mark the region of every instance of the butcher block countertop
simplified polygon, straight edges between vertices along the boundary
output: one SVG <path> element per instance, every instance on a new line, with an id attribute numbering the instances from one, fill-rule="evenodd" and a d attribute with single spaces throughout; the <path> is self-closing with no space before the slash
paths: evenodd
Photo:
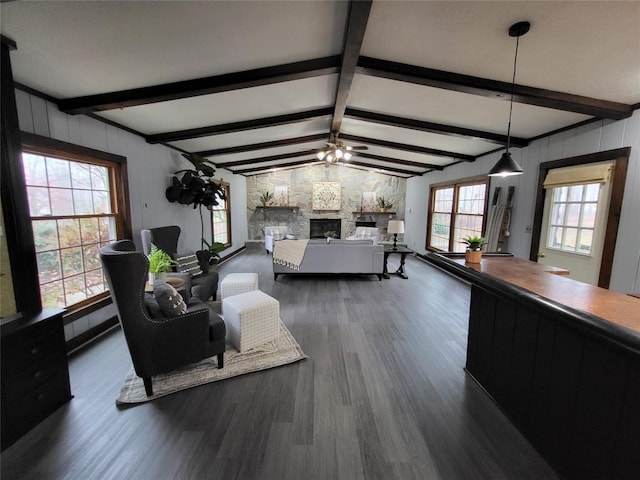
<path id="1" fill-rule="evenodd" d="M 632 331 L 640 342 L 640 299 L 591 285 L 568 278 L 565 270 L 514 257 L 483 257 L 481 264 L 466 264 L 464 258 L 447 258 L 442 255 L 431 253 L 427 255 L 427 260 L 472 282 L 474 278 L 492 278 L 515 286 L 556 303 L 595 316 Z"/>

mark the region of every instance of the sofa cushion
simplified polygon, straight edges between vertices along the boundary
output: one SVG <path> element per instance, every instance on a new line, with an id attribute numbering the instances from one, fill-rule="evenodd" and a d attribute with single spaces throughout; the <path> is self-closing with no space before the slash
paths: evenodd
<path id="1" fill-rule="evenodd" d="M 352 240 L 348 239 L 339 239 L 329 238 L 328 241 L 329 244 L 342 245 L 373 245 L 375 242 L 371 239 L 356 239 Z"/>
<path id="2" fill-rule="evenodd" d="M 175 288 L 168 284 L 157 279 L 154 283 L 153 290 L 155 299 L 160 307 L 165 316 L 172 317 L 186 313 L 187 307 L 181 295 L 177 292 Z"/>
<path id="3" fill-rule="evenodd" d="M 193 276 L 201 275 L 203 272 L 201 268 L 200 264 L 194 252 L 192 251 L 184 251 L 186 252 L 176 255 L 175 260 L 178 262 L 177 271 L 182 272 L 188 273 Z"/>

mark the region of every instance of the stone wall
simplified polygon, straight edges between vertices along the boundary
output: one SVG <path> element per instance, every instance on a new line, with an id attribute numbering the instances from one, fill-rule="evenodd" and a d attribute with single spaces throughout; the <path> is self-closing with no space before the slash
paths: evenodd
<path id="1" fill-rule="evenodd" d="M 256 241 L 264 239 L 264 225 L 286 225 L 290 231 L 302 238 L 309 238 L 309 218 L 340 218 L 342 222 L 341 238 L 354 233 L 356 219 L 376 222 L 384 235 L 389 218 L 403 219 L 405 210 L 406 179 L 349 167 L 316 165 L 303 168 L 277 171 L 266 174 L 247 177 L 247 195 L 248 239 Z M 337 211 L 318 211 L 312 209 L 312 190 L 314 182 L 341 182 L 341 209 Z M 353 214 L 361 211 L 362 192 L 376 192 L 377 197 L 383 196 L 394 204 L 390 211 L 396 213 L 370 213 L 363 215 Z M 260 194 L 264 191 L 274 192 L 276 186 L 288 186 L 288 206 L 297 208 L 285 209 L 261 208 Z"/>

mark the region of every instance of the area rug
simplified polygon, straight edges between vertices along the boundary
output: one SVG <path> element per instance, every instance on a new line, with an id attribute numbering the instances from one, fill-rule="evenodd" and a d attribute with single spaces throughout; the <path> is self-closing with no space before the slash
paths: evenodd
<path id="1" fill-rule="evenodd" d="M 142 379 L 137 377 L 132 366 L 115 404 L 122 406 L 147 402 L 170 394 L 201 385 L 292 363 L 307 358 L 298 344 L 282 321 L 280 321 L 280 334 L 277 339 L 240 354 L 232 345 L 227 344 L 224 359 L 224 369 L 218 369 L 216 358 L 212 357 L 200 362 L 164 375 L 154 376 L 152 379 L 154 395 L 150 397 L 146 396 Z"/>

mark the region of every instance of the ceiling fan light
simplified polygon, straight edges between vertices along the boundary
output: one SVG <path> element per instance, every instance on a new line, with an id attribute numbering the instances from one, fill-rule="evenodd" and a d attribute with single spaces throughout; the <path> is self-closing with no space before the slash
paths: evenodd
<path id="1" fill-rule="evenodd" d="M 335 157 L 339 159 L 343 157 L 344 153 L 343 152 L 340 148 L 337 148 L 334 153 L 335 153 Z"/>
<path id="2" fill-rule="evenodd" d="M 326 153 L 325 151 L 321 151 L 317 153 L 317 157 L 320 161 L 321 160 L 325 157 Z"/>
<path id="3" fill-rule="evenodd" d="M 353 149 L 353 147 L 351 146 L 346 146 L 346 150 L 348 151 Z"/>
<path id="4" fill-rule="evenodd" d="M 344 160 L 348 161 L 352 158 L 352 154 L 348 152 L 346 153 L 345 153 L 343 157 L 344 159 Z"/>
<path id="5" fill-rule="evenodd" d="M 515 175 L 519 175 L 523 173 L 522 167 L 514 160 L 509 152 L 505 152 L 491 170 L 488 175 L 491 176 L 496 176 L 503 177 Z"/>
<path id="6" fill-rule="evenodd" d="M 331 152 L 326 155 L 326 161 L 330 163 L 334 160 L 334 156 Z"/>

